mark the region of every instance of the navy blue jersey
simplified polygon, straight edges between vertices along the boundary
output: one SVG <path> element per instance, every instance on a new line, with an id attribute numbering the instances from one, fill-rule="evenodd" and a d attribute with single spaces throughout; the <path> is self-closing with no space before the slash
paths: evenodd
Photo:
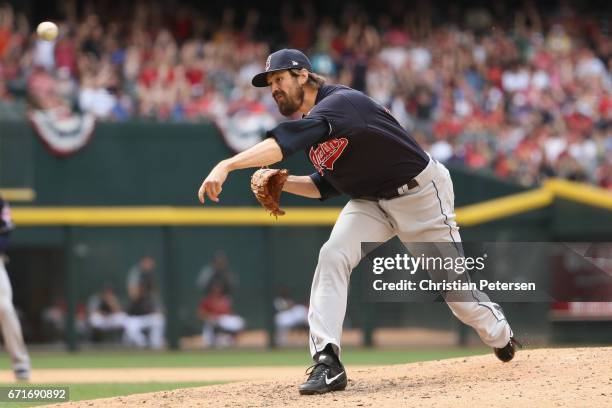
<path id="1" fill-rule="evenodd" d="M 7 249 L 8 235 L 9 233 L 14 227 L 11 215 L 10 208 L 7 202 L 0 196 L 0 255 L 4 253 Z"/>
<path id="2" fill-rule="evenodd" d="M 363 93 L 341 85 L 324 85 L 319 89 L 313 109 L 300 120 L 285 122 L 268 132 L 268 135 L 275 138 L 280 147 L 284 158 L 298 150 L 304 150 L 316 171 L 311 177 L 321 192 L 322 199 L 341 193 L 354 197 L 379 197 L 407 183 L 424 169 L 429 161 L 429 157 L 413 138 L 397 121 L 388 110 Z"/>

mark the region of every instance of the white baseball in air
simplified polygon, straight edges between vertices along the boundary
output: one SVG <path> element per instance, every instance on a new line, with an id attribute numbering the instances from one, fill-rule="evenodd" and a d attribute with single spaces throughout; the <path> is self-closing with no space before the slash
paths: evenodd
<path id="1" fill-rule="evenodd" d="M 58 33 L 58 29 L 57 25 L 52 22 L 46 21 L 40 23 L 37 28 L 37 35 L 42 39 L 48 41 L 53 41 L 57 37 Z"/>

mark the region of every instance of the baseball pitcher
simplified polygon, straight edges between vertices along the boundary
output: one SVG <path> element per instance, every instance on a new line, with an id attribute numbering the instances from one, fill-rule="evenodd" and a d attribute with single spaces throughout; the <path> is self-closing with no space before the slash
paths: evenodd
<path id="1" fill-rule="evenodd" d="M 12 366 L 15 376 L 19 380 L 28 380 L 30 373 L 30 359 L 23 338 L 20 324 L 12 302 L 12 289 L 5 266 L 5 253 L 7 245 L 8 236 L 13 227 L 9 206 L 7 202 L 0 197 L 0 322 L 5 346 L 12 360 Z"/>
<path id="2" fill-rule="evenodd" d="M 233 170 L 271 165 L 302 149 L 314 167 L 314 174 L 303 176 L 282 174 L 266 169 L 253 180 L 271 180 L 264 188 L 252 186 L 259 200 L 266 195 L 274 197 L 274 187 L 280 184 L 283 191 L 306 197 L 323 200 L 339 194 L 345 194 L 351 197 L 336 221 L 328 241 L 321 248 L 312 284 L 308 317 L 310 329 L 310 350 L 314 360 L 307 381 L 299 386 L 300 394 L 316 394 L 345 389 L 348 375 L 340 360 L 342 326 L 346 310 L 349 281 L 352 269 L 361 261 L 361 242 L 384 242 L 396 235 L 404 242 L 450 242 L 458 248 L 461 240 L 455 220 L 453 187 L 449 173 L 443 165 L 430 157 L 385 108 L 364 94 L 346 86 L 326 84 L 322 77 L 312 72 L 311 62 L 302 52 L 292 49 L 283 49 L 271 54 L 266 61 L 265 70 L 251 79 L 255 87 L 269 87 L 281 113 L 287 117 L 299 111 L 303 119 L 284 122 L 268 132 L 268 138 L 255 146 L 217 164 L 203 182 L 197 195 L 203 204 L 206 196 L 217 203 L 228 174 Z M 489 300 L 485 293 L 471 293 L 474 301 L 465 301 L 448 293 L 445 298 L 453 314 L 476 330 L 483 342 L 492 347 L 500 361 L 511 361 L 518 345 L 500 307 Z M 275 202 L 267 206 L 274 215 L 282 215 Z"/>

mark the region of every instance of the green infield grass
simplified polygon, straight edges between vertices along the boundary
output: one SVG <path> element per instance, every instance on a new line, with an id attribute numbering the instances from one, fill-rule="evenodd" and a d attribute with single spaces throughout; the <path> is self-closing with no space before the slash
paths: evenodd
<path id="1" fill-rule="evenodd" d="M 216 384 L 215 382 L 180 382 L 176 383 L 172 382 L 149 382 L 147 383 L 94 383 L 72 384 L 13 384 L 13 386 L 24 387 L 69 387 L 69 401 L 87 400 L 134 394 L 194 387 Z M 13 408 L 18 408 L 44 405 L 57 402 L 42 402 L 38 403 L 28 402 L 10 403 L 4 402 L 0 402 L 0 407 Z M 8 387 L 6 383 L 0 387 Z"/>
<path id="2" fill-rule="evenodd" d="M 136 351 L 132 350 L 118 351 L 94 351 L 90 350 L 71 353 L 64 352 L 34 351 L 31 355 L 33 369 L 92 368 L 132 368 L 147 367 L 152 368 L 175 367 L 215 367 L 302 366 L 306 367 L 311 361 L 307 351 L 301 348 L 268 351 L 264 350 L 229 349 L 198 351 Z M 482 347 L 476 348 L 431 348 L 387 349 L 349 348 L 343 351 L 342 357 L 346 365 L 385 365 L 444 359 L 490 353 L 490 349 Z M 47 384 L 55 386 L 69 386 L 70 401 L 101 398 L 209 385 L 219 383 L 211 382 L 151 382 L 147 383 L 97 383 Z M 29 402 L 19 403 L 0 402 L 0 407 L 25 407 L 42 405 Z M 8 356 L 3 352 L 0 356 L 0 369 L 6 369 L 10 367 Z M 0 387 L 13 386 L 22 386 L 22 384 L 0 384 Z M 25 386 L 41 386 L 39 383 Z"/>
<path id="3" fill-rule="evenodd" d="M 310 358 L 306 349 L 286 349 L 273 351 L 236 349 L 225 349 L 221 350 L 191 351 L 163 351 L 159 352 L 149 351 L 83 351 L 71 353 L 61 352 L 32 352 L 31 356 L 33 368 L 94 368 L 157 367 L 204 367 L 279 366 L 306 365 L 310 363 Z M 343 350 L 342 357 L 344 363 L 355 365 L 377 365 L 398 364 L 484 354 L 492 352 L 489 348 L 479 347 L 477 348 L 437 348 L 381 349 L 356 348 Z M 8 356 L 3 353 L 0 357 L 0 369 L 10 368 Z"/>

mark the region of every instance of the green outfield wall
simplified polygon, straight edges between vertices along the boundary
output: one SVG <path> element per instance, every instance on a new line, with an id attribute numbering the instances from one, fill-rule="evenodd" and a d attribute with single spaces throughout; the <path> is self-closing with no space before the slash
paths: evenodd
<path id="1" fill-rule="evenodd" d="M 106 283 L 112 283 L 121 298 L 126 299 L 126 271 L 143 256 L 153 256 L 157 262 L 157 278 L 168 316 L 168 333 L 172 345 L 176 346 L 178 335 L 199 333 L 201 327 L 194 311 L 202 295 L 196 284 L 198 274 L 218 250 L 224 250 L 238 281 L 233 297 L 236 311 L 245 317 L 250 328 L 271 327 L 272 298 L 278 287 L 287 287 L 297 300 L 307 300 L 319 248 L 329 236 L 331 226 L 148 226 L 105 227 L 59 226 L 20 227 L 13 234 L 9 269 L 15 290 L 15 302 L 24 314 L 26 337 L 43 341 L 41 312 L 55 302 L 65 302 L 68 311 L 80 311 L 90 295 Z M 196 191 L 205 175 L 218 160 L 231 155 L 216 127 L 211 124 L 183 124 L 143 122 L 98 124 L 91 142 L 79 152 L 66 158 L 55 157 L 43 145 L 27 122 L 1 122 L 0 127 L 0 188 L 30 188 L 35 194 L 33 201 L 13 203 L 14 207 L 77 206 L 197 206 Z M 612 212 L 565 200 L 557 200 L 550 207 L 462 229 L 462 238 L 467 241 L 603 241 L 612 239 Z M 416 325 L 439 328 L 456 327 L 457 323 L 443 305 L 385 304 L 368 305 L 360 302 L 358 290 L 352 290 L 347 317 L 348 324 L 355 326 Z M 524 191 L 517 185 L 457 168 L 451 168 L 458 207 Z M 220 204 L 209 204 L 215 207 L 257 206 L 249 188 L 250 170 L 232 173 L 225 186 Z M 547 312 L 547 305 L 523 305 L 507 305 L 507 312 L 528 330 L 548 330 L 540 324 Z M 312 170 L 304 155 L 298 154 L 281 164 L 295 173 L 309 174 Z M 322 206 L 319 201 L 287 196 L 282 198 L 285 206 Z M 342 206 L 347 198 L 338 198 L 325 202 L 325 206 Z M 68 339 L 73 347 L 79 340 L 73 332 Z M 359 267 L 354 274 L 358 282 Z"/>
<path id="2" fill-rule="evenodd" d="M 43 206 L 116 205 L 163 205 L 186 206 L 197 205 L 195 192 L 211 167 L 221 159 L 232 154 L 215 126 L 211 124 L 183 124 L 142 122 L 126 123 L 101 123 L 97 125 L 91 142 L 80 151 L 66 158 L 59 158 L 52 155 L 38 138 L 28 122 L 0 122 L 0 187 L 31 187 L 37 195 L 34 204 Z M 521 191 L 519 187 L 483 176 L 476 183 L 470 174 L 456 173 L 454 177 L 457 193 L 457 206 Z M 243 206 L 257 204 L 248 190 L 250 171 L 240 171 L 231 174 L 229 181 L 224 188 L 222 206 Z M 303 154 L 297 154 L 280 164 L 295 173 L 309 174 L 314 170 Z M 285 205 L 318 205 L 311 200 L 288 196 L 283 198 Z M 329 200 L 325 205 L 341 205 L 346 199 Z"/>

